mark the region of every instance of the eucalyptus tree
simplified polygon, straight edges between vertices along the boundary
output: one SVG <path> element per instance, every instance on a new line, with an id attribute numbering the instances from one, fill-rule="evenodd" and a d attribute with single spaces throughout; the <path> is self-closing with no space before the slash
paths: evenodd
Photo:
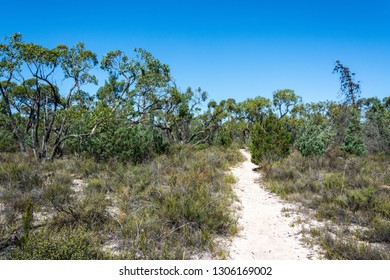
<path id="1" fill-rule="evenodd" d="M 20 53 L 17 48 L 17 46 L 22 40 L 21 34 L 15 34 L 10 37 L 5 39 L 8 40 L 8 43 L 0 44 L 0 77 L 1 107 L 1 113 L 7 117 L 3 120 L 8 122 L 7 123 L 11 129 L 14 136 L 18 144 L 20 150 L 24 155 L 26 152 L 26 144 L 21 133 L 19 129 L 18 122 L 15 115 L 14 116 L 13 108 L 12 91 L 16 84 L 14 81 L 17 79 L 18 74 L 21 70 L 22 63 Z"/>
<path id="2" fill-rule="evenodd" d="M 194 120 L 201 114 L 203 101 L 204 103 L 207 98 L 207 93 L 200 88 L 193 90 L 189 86 L 185 92 L 181 92 L 176 86 L 169 89 L 169 97 L 163 106 L 162 110 L 159 111 L 156 121 L 156 126 L 163 131 L 168 139 L 173 142 L 188 143 L 193 140 L 198 131 L 194 128 Z"/>
<path id="3" fill-rule="evenodd" d="M 294 91 L 290 89 L 285 89 L 281 90 L 278 90 L 273 93 L 273 103 L 275 110 L 279 117 L 281 119 L 290 113 L 292 113 L 298 104 L 300 104 L 302 101 L 300 96 L 296 95 Z"/>
<path id="4" fill-rule="evenodd" d="M 240 111 L 240 117 L 245 121 L 248 123 L 253 124 L 258 122 L 262 123 L 265 117 L 268 115 L 271 108 L 271 104 L 270 100 L 264 97 L 258 96 L 254 98 L 249 98 L 239 104 L 241 110 Z"/>
<path id="5" fill-rule="evenodd" d="M 169 97 L 169 88 L 171 85 L 170 69 L 168 65 L 162 63 L 157 59 L 152 56 L 152 54 L 142 49 L 134 49 L 135 57 L 131 57 L 127 55 L 121 50 L 111 51 L 104 56 L 101 62 L 101 68 L 109 73 L 110 80 L 117 80 L 115 97 L 111 103 L 113 112 L 120 110 L 126 114 L 132 124 L 153 122 L 154 115 L 153 114 L 156 110 L 160 110 L 167 101 Z"/>
<path id="6" fill-rule="evenodd" d="M 81 137 L 93 134 L 94 129 L 87 133 L 77 134 L 71 134 L 71 128 L 75 118 L 75 113 L 81 107 L 74 105 L 79 104 L 86 95 L 81 89 L 83 85 L 97 82 L 94 76 L 90 74 L 90 70 L 97 64 L 96 56 L 92 51 L 86 50 L 83 43 L 79 43 L 71 48 L 61 45 L 51 49 L 32 43 L 23 43 L 21 34 L 14 34 L 9 38 L 7 43 L 0 45 L 1 64 L 0 65 L 1 85 L 0 89 L 7 119 L 20 148 L 20 152 L 26 153 L 29 148 L 37 160 L 52 159 L 61 149 L 65 140 L 74 137 Z M 70 81 L 70 88 L 66 92 L 58 87 L 58 80 L 65 80 Z M 58 73 L 57 69 L 62 69 L 63 75 Z"/>

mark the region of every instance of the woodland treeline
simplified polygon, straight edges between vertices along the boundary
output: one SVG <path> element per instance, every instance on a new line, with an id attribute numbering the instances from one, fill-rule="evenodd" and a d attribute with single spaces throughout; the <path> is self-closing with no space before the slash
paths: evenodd
<path id="1" fill-rule="evenodd" d="M 233 143 L 248 144 L 251 133 L 255 163 L 262 158 L 272 159 L 287 155 L 292 145 L 304 155 L 322 155 L 330 148 L 338 147 L 345 152 L 358 155 L 390 151 L 390 98 L 360 98 L 360 84 L 354 80 L 354 74 L 340 62 L 336 61 L 333 72 L 340 78 L 342 102 L 325 101 L 316 103 L 303 103 L 301 99 L 292 89 L 276 90 L 272 100 L 259 96 L 238 102 L 231 98 L 217 102 L 212 100 L 207 103 L 207 93 L 201 89 L 181 91 L 175 84 L 168 65 L 161 62 L 150 53 L 142 49 L 136 49 L 130 54 L 120 50 L 110 51 L 99 60 L 93 51 L 87 49 L 82 42 L 73 46 L 59 45 L 52 49 L 32 43 L 24 42 L 21 34 L 13 34 L 0 45 L 1 108 L 0 115 L 0 150 L 5 151 L 18 151 L 26 155 L 34 155 L 36 160 L 43 161 L 67 154 L 92 156 L 100 160 L 114 157 L 139 163 L 167 150 L 172 143 L 214 144 L 228 146 Z M 99 83 L 92 73 L 97 66 L 107 72 L 107 79 L 97 92 L 84 91 L 86 85 Z"/>

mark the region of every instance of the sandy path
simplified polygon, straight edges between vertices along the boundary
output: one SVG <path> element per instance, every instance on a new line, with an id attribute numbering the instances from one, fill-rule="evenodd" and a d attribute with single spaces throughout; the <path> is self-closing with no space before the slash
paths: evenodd
<path id="1" fill-rule="evenodd" d="M 239 222 L 241 230 L 233 240 L 229 248 L 230 254 L 230 259 L 237 260 L 250 260 L 254 259 L 279 260 L 313 259 L 317 258 L 314 251 L 304 247 L 302 243 L 296 229 L 291 226 L 294 218 L 286 217 L 281 212 L 283 207 L 293 208 L 293 206 L 281 201 L 275 196 L 261 187 L 259 182 L 256 183 L 260 176 L 258 172 L 253 171 L 257 166 L 250 162 L 250 154 L 244 150 L 241 150 L 246 159 L 242 164 L 232 169 L 232 173 L 236 178 L 235 191 L 241 203 L 241 208 Z"/>

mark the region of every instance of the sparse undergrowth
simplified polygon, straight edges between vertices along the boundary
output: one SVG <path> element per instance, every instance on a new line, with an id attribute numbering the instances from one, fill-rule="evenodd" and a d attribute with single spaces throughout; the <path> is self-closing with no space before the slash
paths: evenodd
<path id="1" fill-rule="evenodd" d="M 230 210 L 234 196 L 231 185 L 234 179 L 225 172 L 227 168 L 241 159 L 237 150 L 214 147 L 204 149 L 194 146 L 174 146 L 170 154 L 159 156 L 148 163 L 134 165 L 114 161 L 103 163 L 88 159 L 72 158 L 62 159 L 40 164 L 28 160 L 20 161 L 20 156 L 13 154 L 1 154 L 0 169 L 1 236 L 0 243 L 0 258 L 33 259 L 98 259 L 115 258 L 138 259 L 186 259 L 205 254 L 223 254 L 213 239 L 218 235 L 227 235 L 235 233 L 237 229 L 236 221 Z M 83 183 L 78 186 L 75 181 Z"/>
<path id="2" fill-rule="evenodd" d="M 334 223 L 344 234 L 338 233 L 331 235 L 322 231 L 317 238 L 324 249 L 326 257 L 332 259 L 390 259 L 389 247 L 390 249 L 390 159 L 388 155 L 382 154 L 363 158 L 334 152 L 322 157 L 302 157 L 297 151 L 284 160 L 263 166 L 266 175 L 265 178 L 267 187 L 273 192 L 279 195 L 284 199 L 297 202 L 315 211 L 317 220 Z"/>

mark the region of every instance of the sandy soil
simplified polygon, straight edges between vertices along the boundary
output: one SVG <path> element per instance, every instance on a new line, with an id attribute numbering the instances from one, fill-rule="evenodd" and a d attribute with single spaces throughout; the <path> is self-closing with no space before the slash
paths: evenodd
<path id="1" fill-rule="evenodd" d="M 289 217 L 281 212 L 283 208 L 294 209 L 294 205 L 283 202 L 274 195 L 262 187 L 259 181 L 261 175 L 254 170 L 257 166 L 250 162 L 250 154 L 244 150 L 241 150 L 246 159 L 242 164 L 233 168 L 232 173 L 236 178 L 235 191 L 241 203 L 238 213 L 240 230 L 237 236 L 234 237 L 229 247 L 230 259 L 237 260 L 285 260 L 314 259 L 318 258 L 315 251 L 304 246 L 298 231 L 298 227 L 291 227 L 295 219 L 291 216 Z"/>

